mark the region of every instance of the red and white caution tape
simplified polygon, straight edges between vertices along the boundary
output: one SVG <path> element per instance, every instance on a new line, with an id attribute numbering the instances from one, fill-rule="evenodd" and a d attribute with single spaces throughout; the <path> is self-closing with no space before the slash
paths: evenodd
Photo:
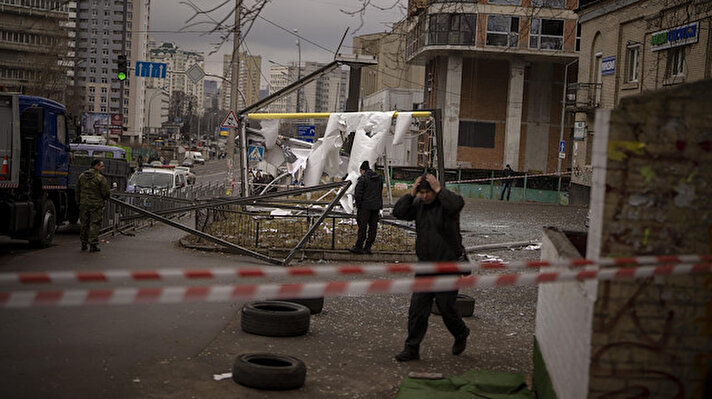
<path id="1" fill-rule="evenodd" d="M 675 256 L 648 256 L 613 258 L 605 258 L 597 261 L 582 259 L 547 261 L 490 262 L 454 263 L 445 262 L 435 263 L 343 265 L 324 265 L 282 268 L 268 267 L 246 268 L 172 269 L 143 270 L 77 271 L 13 273 L 0 273 L 0 286 L 39 284 L 126 282 L 199 280 L 207 280 L 225 278 L 267 278 L 290 277 L 330 277 L 356 275 L 371 275 L 445 273 L 468 272 L 483 270 L 510 270 L 537 269 L 545 267 L 559 267 L 608 266 L 712 262 L 712 255 L 679 255 Z"/>
<path id="2" fill-rule="evenodd" d="M 40 306 L 118 305 L 146 303 L 225 302 L 266 299 L 307 298 L 335 296 L 361 296 L 387 294 L 404 294 L 412 292 L 427 292 L 448 291 L 466 288 L 491 288 L 489 287 L 536 285 L 542 283 L 599 280 L 635 279 L 658 276 L 702 274 L 712 273 L 712 264 L 708 263 L 652 266 L 642 266 L 631 268 L 613 268 L 589 270 L 476 276 L 463 276 L 427 277 L 387 280 L 372 280 L 345 282 L 321 282 L 277 284 L 200 286 L 188 287 L 96 289 L 84 289 L 41 291 L 22 291 L 0 292 L 0 308 L 22 308 Z"/>
<path id="3" fill-rule="evenodd" d="M 485 182 L 491 181 L 506 180 L 511 180 L 525 178 L 530 178 L 537 177 L 567 175 L 571 174 L 573 172 L 562 172 L 558 173 L 549 173 L 526 175 L 514 175 L 506 177 L 496 177 L 467 180 L 446 181 L 446 183 L 451 183 L 455 184 L 460 183 Z"/>

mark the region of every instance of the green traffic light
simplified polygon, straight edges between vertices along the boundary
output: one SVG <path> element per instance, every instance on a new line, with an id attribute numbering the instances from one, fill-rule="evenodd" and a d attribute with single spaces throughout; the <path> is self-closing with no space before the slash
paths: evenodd
<path id="1" fill-rule="evenodd" d="M 125 80 L 127 76 L 126 77 L 126 73 L 122 72 L 119 72 L 117 76 L 120 81 L 121 81 Z"/>

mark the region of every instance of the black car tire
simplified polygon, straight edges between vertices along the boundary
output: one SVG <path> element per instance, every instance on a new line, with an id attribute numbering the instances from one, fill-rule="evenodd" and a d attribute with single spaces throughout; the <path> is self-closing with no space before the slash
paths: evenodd
<path id="1" fill-rule="evenodd" d="M 323 310 L 324 300 L 323 296 L 318 298 L 310 298 L 288 299 L 282 299 L 281 301 L 291 302 L 303 305 L 309 308 L 311 314 L 318 314 Z"/>
<path id="2" fill-rule="evenodd" d="M 463 294 L 458 294 L 456 301 L 456 307 L 461 317 L 471 317 L 474 313 L 474 309 L 475 301 L 473 297 Z M 441 314 L 437 306 L 437 303 L 434 301 L 430 312 L 437 315 Z"/>
<path id="3" fill-rule="evenodd" d="M 241 326 L 243 331 L 257 335 L 279 337 L 286 337 L 303 335 L 307 333 L 309 329 L 310 319 L 310 310 L 305 306 L 297 303 L 278 301 L 259 301 L 246 304 L 242 309 Z"/>
<path id="4" fill-rule="evenodd" d="M 286 390 L 299 388 L 303 386 L 306 378 L 306 364 L 301 360 L 291 356 L 266 353 L 253 353 L 251 354 L 242 354 L 237 356 L 234 364 L 232 377 L 235 382 L 241 385 L 254 388 L 268 390 Z"/>

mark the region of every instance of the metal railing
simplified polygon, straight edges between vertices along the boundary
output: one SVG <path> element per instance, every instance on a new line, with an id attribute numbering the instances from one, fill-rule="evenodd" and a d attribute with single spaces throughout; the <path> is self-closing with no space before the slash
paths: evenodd
<path id="1" fill-rule="evenodd" d="M 289 215 L 270 215 L 269 210 L 252 209 L 231 205 L 196 212 L 196 228 L 221 239 L 261 252 L 271 249 L 281 249 L 288 250 L 295 246 L 324 210 L 320 208 L 295 212 Z M 304 247 L 306 249 L 345 250 L 353 246 L 357 238 L 357 227 L 355 216 L 331 212 L 309 238 Z M 415 243 L 415 232 L 407 226 L 398 225 L 388 218 L 380 218 L 377 232 L 377 237 L 372 249 L 376 251 L 401 252 L 408 252 L 413 250 Z"/>

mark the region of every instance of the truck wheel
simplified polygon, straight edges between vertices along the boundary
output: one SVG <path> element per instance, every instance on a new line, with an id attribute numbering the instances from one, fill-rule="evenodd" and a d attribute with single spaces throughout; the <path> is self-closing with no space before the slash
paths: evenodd
<path id="1" fill-rule="evenodd" d="M 287 337 L 303 335 L 307 333 L 309 329 L 310 319 L 310 310 L 305 306 L 295 303 L 279 301 L 259 301 L 244 305 L 242 309 L 241 320 L 241 327 L 246 332 L 258 335 L 277 337 Z"/>
<path id="2" fill-rule="evenodd" d="M 299 388 L 304 385 L 306 374 L 306 366 L 304 362 L 297 358 L 290 356 L 266 353 L 239 354 L 235 361 L 233 369 L 233 380 L 238 384 L 254 388 L 268 390 L 286 390 Z"/>
<path id="3" fill-rule="evenodd" d="M 56 229 L 56 211 L 53 202 L 44 198 L 40 215 L 39 224 L 34 238 L 30 240 L 30 244 L 35 247 L 41 248 L 45 248 L 51 245 Z"/>

